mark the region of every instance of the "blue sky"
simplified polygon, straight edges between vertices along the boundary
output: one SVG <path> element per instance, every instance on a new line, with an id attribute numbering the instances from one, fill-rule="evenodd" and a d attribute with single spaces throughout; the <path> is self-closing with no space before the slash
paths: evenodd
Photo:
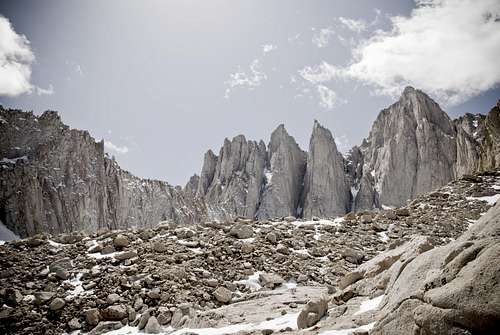
<path id="1" fill-rule="evenodd" d="M 282 122 L 303 148 L 307 149 L 314 118 L 331 130 L 342 150 L 359 143 L 366 136 L 379 111 L 394 102 L 405 85 L 421 88 L 438 101 L 452 118 L 465 113 L 487 113 L 500 97 L 500 69 L 497 58 L 500 53 L 500 4 L 497 0 L 351 1 L 290 0 L 276 1 L 193 0 L 175 1 L 6 1 L 0 3 L 0 102 L 4 106 L 42 112 L 48 109 L 59 111 L 64 122 L 75 128 L 86 129 L 97 139 L 105 138 L 107 151 L 125 168 L 140 176 L 166 180 L 174 184 L 184 184 L 191 174 L 200 172 L 204 152 L 211 148 L 217 153 L 225 138 L 243 134 L 249 139 L 269 141 L 271 131 Z"/>

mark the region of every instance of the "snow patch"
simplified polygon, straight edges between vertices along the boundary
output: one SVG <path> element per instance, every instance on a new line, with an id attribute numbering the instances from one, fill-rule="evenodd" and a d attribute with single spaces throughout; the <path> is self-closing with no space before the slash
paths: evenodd
<path id="1" fill-rule="evenodd" d="M 389 241 L 389 237 L 387 236 L 386 232 L 381 232 L 377 233 L 377 234 L 382 242 L 387 242 Z"/>
<path id="2" fill-rule="evenodd" d="M 233 284 L 242 284 L 249 288 L 252 292 L 260 290 L 262 287 L 259 280 L 259 275 L 263 272 L 258 271 L 251 275 L 246 279 L 233 282 L 235 283 Z"/>
<path id="3" fill-rule="evenodd" d="M 367 300 L 361 303 L 360 309 L 355 313 L 354 314 L 354 315 L 358 315 L 368 311 L 377 309 L 384 297 L 384 295 L 382 295 L 375 298 Z"/>
<path id="4" fill-rule="evenodd" d="M 374 326 L 376 322 L 374 322 L 369 324 L 361 326 L 357 328 L 352 328 L 339 330 L 335 330 L 320 332 L 319 335 L 350 335 L 353 331 L 362 330 L 370 331 Z"/>
<path id="5" fill-rule="evenodd" d="M 467 200 L 486 201 L 489 205 L 495 205 L 495 204 L 500 198 L 500 194 L 496 194 L 491 196 L 475 197 L 466 197 Z"/>

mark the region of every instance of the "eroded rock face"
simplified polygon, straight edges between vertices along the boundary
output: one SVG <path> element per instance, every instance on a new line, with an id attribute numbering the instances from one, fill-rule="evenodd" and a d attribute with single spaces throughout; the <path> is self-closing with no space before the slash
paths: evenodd
<path id="1" fill-rule="evenodd" d="M 399 101 L 381 112 L 377 118 L 368 137 L 361 147 L 364 156 L 363 175 L 359 191 L 355 201 L 355 209 L 369 209 L 383 205 L 395 207 L 403 205 L 406 200 L 439 187 L 455 178 L 456 146 L 456 134 L 452 121 L 440 108 L 438 104 L 421 91 L 408 87 L 403 93 Z M 379 203 L 368 204 L 376 191 Z"/>
<path id="2" fill-rule="evenodd" d="M 238 216 L 253 217 L 257 210 L 261 196 L 261 188 L 264 176 L 264 169 L 266 165 L 267 153 L 264 142 L 247 141 L 244 136 L 240 135 L 230 140 L 226 139 L 218 157 L 213 156 L 210 152 L 205 155 L 205 161 L 198 191 L 198 195 L 204 198 L 210 217 L 222 220 Z M 217 159 L 215 170 L 212 169 L 215 158 Z M 213 178 L 210 178 L 213 170 Z"/>
<path id="3" fill-rule="evenodd" d="M 306 164 L 306 154 L 299 147 L 293 138 L 286 131 L 282 124 L 272 133 L 269 148 L 269 158 L 268 169 L 266 172 L 265 184 L 261 202 L 258 213 L 258 218 L 269 218 L 281 216 L 298 216 L 297 210 L 299 204 Z"/>
<path id="4" fill-rule="evenodd" d="M 304 198 L 303 213 L 304 217 L 311 218 L 312 216 L 325 217 L 331 217 L 340 216 L 350 211 L 350 191 L 346 175 L 344 171 L 344 160 L 341 154 L 337 150 L 336 145 L 331 132 L 315 121 L 311 138 L 307 161 L 307 166 L 304 184 Z"/>
<path id="5" fill-rule="evenodd" d="M 0 203 L 0 220 L 11 230 L 21 236 L 28 236 L 43 232 L 48 233 L 59 233 L 75 231 L 93 232 L 102 228 L 113 229 L 151 226 L 162 220 L 169 219 L 184 222 L 192 222 L 201 219 L 202 211 L 190 197 L 186 197 L 183 192 L 161 181 L 141 179 L 120 168 L 116 162 L 105 155 L 103 142 L 97 142 L 85 131 L 71 129 L 62 123 L 56 112 L 48 111 L 39 116 L 15 110 L 0 108 Z"/>

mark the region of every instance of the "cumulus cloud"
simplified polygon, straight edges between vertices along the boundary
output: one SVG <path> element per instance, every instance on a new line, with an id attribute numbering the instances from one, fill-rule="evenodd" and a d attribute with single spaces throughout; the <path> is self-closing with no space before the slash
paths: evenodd
<path id="1" fill-rule="evenodd" d="M 334 29 L 331 27 L 325 27 L 327 28 L 322 28 L 317 31 L 313 34 L 312 41 L 312 43 L 316 45 L 318 48 L 322 48 L 327 46 L 329 44 L 330 38 L 330 37 L 334 35 L 335 33 Z"/>
<path id="2" fill-rule="evenodd" d="M 338 66 L 324 62 L 315 66 L 308 66 L 299 71 L 302 78 L 313 84 L 323 83 L 336 79 L 345 79 L 356 80 L 373 88 L 373 92 L 379 95 L 398 96 L 408 84 L 432 94 L 443 104 L 452 105 L 460 103 L 489 89 L 496 87 L 500 82 L 500 66 L 498 66 L 498 55 L 500 55 L 500 2 L 496 0 L 420 0 L 409 17 L 398 16 L 390 18 L 392 26 L 389 31 L 376 30 L 370 37 L 359 41 L 353 49 L 353 57 L 347 66 Z"/>
<path id="3" fill-rule="evenodd" d="M 275 45 L 270 44 L 266 44 L 262 46 L 262 50 L 263 54 L 265 54 L 277 49 L 277 46 Z"/>
<path id="4" fill-rule="evenodd" d="M 434 94 L 442 102 L 450 105 L 459 103 L 494 87 L 500 83 L 500 67 L 497 62 L 500 54 L 500 2 L 496 0 L 422 0 L 417 2 L 417 8 L 413 10 L 410 17 L 393 17 L 391 31 L 378 31 L 370 38 L 359 45 L 354 51 L 354 62 L 345 70 L 348 75 L 376 88 L 376 93 L 394 96 L 400 93 L 404 86 L 412 85 Z"/>
<path id="5" fill-rule="evenodd" d="M 360 19 L 352 19 L 343 17 L 339 17 L 339 20 L 342 25 L 346 28 L 354 32 L 360 33 L 361 32 L 366 29 L 367 24 L 364 20 Z"/>
<path id="6" fill-rule="evenodd" d="M 13 28 L 9 20 L 3 16 L 0 16 L 0 95 L 15 96 L 25 93 L 30 93 L 34 87 L 30 84 L 31 70 L 31 66 L 35 59 L 28 40 L 24 35 L 17 34 Z"/>
<path id="7" fill-rule="evenodd" d="M 116 145 L 110 141 L 106 140 L 104 142 L 104 148 L 108 151 L 119 154 L 123 154 L 128 153 L 129 150 L 127 146 L 121 146 Z"/>
<path id="8" fill-rule="evenodd" d="M 224 83 L 227 85 L 224 97 L 228 99 L 233 89 L 237 87 L 243 87 L 252 90 L 261 85 L 263 81 L 267 80 L 267 76 L 262 67 L 262 63 L 260 59 L 255 59 L 250 65 L 248 71 L 240 71 L 230 74 L 230 79 Z"/>
<path id="9" fill-rule="evenodd" d="M 319 105 L 324 108 L 328 110 L 330 110 L 334 108 L 334 107 L 338 102 L 337 94 L 331 89 L 323 85 L 318 85 L 316 86 L 319 98 Z"/>
<path id="10" fill-rule="evenodd" d="M 40 87 L 34 87 L 34 89 L 37 95 L 41 96 L 42 95 L 50 95 L 54 94 L 54 89 L 52 84 L 51 83 L 47 89 L 44 89 Z"/>
<path id="11" fill-rule="evenodd" d="M 300 70 L 298 72 L 301 77 L 310 83 L 315 84 L 327 82 L 332 80 L 343 75 L 344 70 L 328 63 L 324 61 L 321 64 L 313 66 L 307 66 Z"/>

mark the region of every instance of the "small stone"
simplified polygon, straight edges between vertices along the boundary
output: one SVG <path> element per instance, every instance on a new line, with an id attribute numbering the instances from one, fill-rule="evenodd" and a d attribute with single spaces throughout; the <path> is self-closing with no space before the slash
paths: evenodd
<path id="1" fill-rule="evenodd" d="M 97 308 L 94 308 L 87 310 L 83 313 L 85 314 L 86 322 L 90 325 L 94 326 L 98 324 L 101 318 L 101 316 L 99 311 Z"/>
<path id="2" fill-rule="evenodd" d="M 283 219 L 287 222 L 293 222 L 297 220 L 295 216 L 287 216 Z"/>
<path id="3" fill-rule="evenodd" d="M 157 319 L 160 325 L 164 325 L 168 324 L 171 320 L 172 318 L 172 314 L 170 310 L 166 307 L 159 307 L 158 310 L 158 314 Z"/>
<path id="4" fill-rule="evenodd" d="M 211 287 L 217 287 L 218 283 L 218 280 L 214 278 L 211 278 L 206 280 L 206 284 Z"/>
<path id="5" fill-rule="evenodd" d="M 72 330 L 77 330 L 82 328 L 82 326 L 77 318 L 72 318 L 68 323 L 68 327 Z"/>
<path id="6" fill-rule="evenodd" d="M 406 217 L 410 215 L 409 210 L 406 208 L 398 208 L 397 210 L 396 208 L 396 213 L 394 213 L 398 216 L 402 217 Z"/>
<path id="7" fill-rule="evenodd" d="M 54 311 L 61 309 L 65 306 L 66 302 L 63 299 L 59 298 L 54 298 L 50 304 L 49 308 Z"/>
<path id="8" fill-rule="evenodd" d="M 265 329 L 261 330 L 261 333 L 264 335 L 269 335 L 273 334 L 274 331 L 271 329 Z"/>
<path id="9" fill-rule="evenodd" d="M 227 289 L 223 287 L 218 287 L 213 293 L 213 294 L 217 300 L 218 301 L 222 303 L 227 303 L 231 301 L 232 297 L 232 292 Z"/>
<path id="10" fill-rule="evenodd" d="M 55 293 L 51 292 L 36 292 L 34 293 L 35 299 L 35 303 L 37 304 L 41 304 L 45 303 L 50 300 L 51 300 Z"/>
<path id="11" fill-rule="evenodd" d="M 116 250 L 113 245 L 108 245 L 104 247 L 103 247 L 101 251 L 101 254 L 105 255 L 110 254 L 116 251 Z"/>
<path id="12" fill-rule="evenodd" d="M 254 248 L 252 244 L 250 243 L 243 243 L 240 249 L 241 253 L 248 254 L 252 252 L 253 252 Z"/>
<path id="13" fill-rule="evenodd" d="M 239 239 L 245 239 L 250 238 L 252 237 L 254 233 L 252 227 L 246 224 L 235 224 L 231 229 L 229 234 L 238 238 Z"/>
<path id="14" fill-rule="evenodd" d="M 114 256 L 116 260 L 122 261 L 125 260 L 137 257 L 137 251 L 133 250 L 129 251 L 127 251 L 119 253 Z"/>
<path id="15" fill-rule="evenodd" d="M 271 232 L 266 235 L 266 240 L 270 242 L 272 244 L 276 244 L 277 242 L 277 237 L 275 233 Z"/>
<path id="16" fill-rule="evenodd" d="M 152 334 L 158 334 L 160 331 L 161 326 L 160 325 L 156 317 L 155 316 L 151 316 L 148 321 L 145 327 L 145 333 Z"/>
<path id="17" fill-rule="evenodd" d="M 101 312 L 102 317 L 106 320 L 121 320 L 127 317 L 128 315 L 127 310 L 125 305 L 114 305 L 106 308 Z"/>
<path id="18" fill-rule="evenodd" d="M 160 299 L 161 295 L 161 293 L 160 288 L 155 288 L 148 292 L 148 297 L 152 299 Z"/>
<path id="19" fill-rule="evenodd" d="M 113 305 L 114 304 L 120 300 L 120 296 L 118 294 L 114 293 L 108 295 L 106 301 L 109 305 Z"/>
<path id="20" fill-rule="evenodd" d="M 130 242 L 129 243 L 129 239 L 125 235 L 119 234 L 114 238 L 113 243 L 114 247 L 119 249 L 122 248 L 128 247 Z"/>

